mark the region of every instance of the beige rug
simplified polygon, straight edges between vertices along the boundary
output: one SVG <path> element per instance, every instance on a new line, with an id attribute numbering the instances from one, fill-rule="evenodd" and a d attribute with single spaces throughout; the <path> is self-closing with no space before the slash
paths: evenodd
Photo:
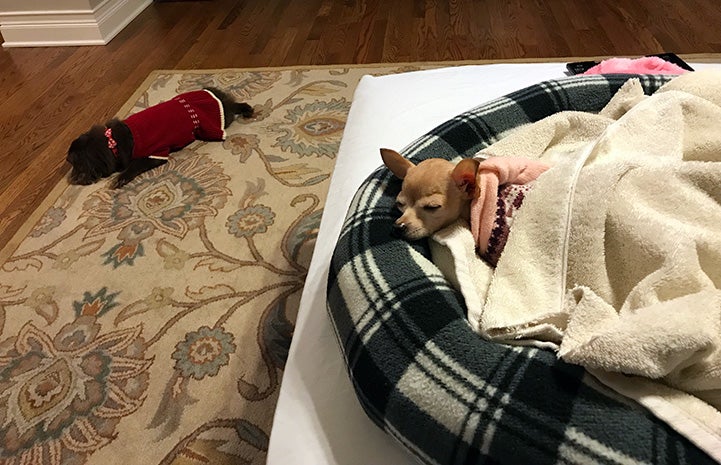
<path id="1" fill-rule="evenodd" d="M 330 177 L 355 86 L 363 74 L 384 74 L 419 68 L 395 65 L 383 67 L 311 68 L 154 72 L 120 113 L 122 117 L 185 91 L 215 85 L 254 105 L 258 117 L 231 125 L 225 143 L 197 142 L 174 156 L 170 163 L 140 177 L 121 190 L 110 190 L 107 182 L 85 187 L 61 183 L 24 229 L 0 253 L 0 461 L 3 465 L 150 464 L 264 464 L 278 390 Z"/>

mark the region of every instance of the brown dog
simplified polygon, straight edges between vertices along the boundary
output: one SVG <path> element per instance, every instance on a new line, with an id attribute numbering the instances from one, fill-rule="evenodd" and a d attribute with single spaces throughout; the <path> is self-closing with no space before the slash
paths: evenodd
<path id="1" fill-rule="evenodd" d="M 403 180 L 402 188 L 396 199 L 396 206 L 403 213 L 395 223 L 396 229 L 407 239 L 414 240 L 430 236 L 460 218 L 469 220 L 471 200 L 477 195 L 476 173 L 480 162 L 475 159 L 465 159 L 456 164 L 444 159 L 433 158 L 422 161 L 416 165 L 396 151 L 389 149 L 379 149 L 384 163 L 398 178 Z"/>
<path id="2" fill-rule="evenodd" d="M 465 159 L 456 164 L 443 159 L 433 158 L 422 161 L 416 165 L 393 150 L 381 149 L 381 155 L 385 164 L 395 175 L 403 180 L 402 188 L 396 199 L 396 204 L 403 214 L 395 223 L 395 227 L 406 239 L 414 240 L 430 236 L 459 219 L 467 220 L 478 254 L 492 266 L 497 264 L 509 236 L 512 219 L 521 206 L 534 181 L 550 167 L 540 160 L 520 157 L 491 157 L 482 161 L 475 159 Z"/>

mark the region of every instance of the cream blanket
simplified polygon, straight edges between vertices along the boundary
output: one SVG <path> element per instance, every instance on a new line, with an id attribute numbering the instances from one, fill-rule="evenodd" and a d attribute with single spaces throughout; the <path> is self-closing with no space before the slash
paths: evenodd
<path id="1" fill-rule="evenodd" d="M 499 342 L 530 344 L 555 349 L 563 360 L 586 367 L 595 377 L 621 393 L 640 402 L 721 462 L 721 229 L 721 72 L 708 71 L 685 74 L 671 81 L 650 97 L 644 96 L 639 81 L 628 81 L 599 115 L 566 111 L 522 128 L 482 152 L 484 156 L 519 156 L 539 158 L 553 166 L 537 180 L 514 221 L 508 241 L 495 271 L 477 257 L 468 226 L 454 225 L 436 234 L 432 243 L 434 261 L 465 298 L 470 325 L 485 338 Z"/>

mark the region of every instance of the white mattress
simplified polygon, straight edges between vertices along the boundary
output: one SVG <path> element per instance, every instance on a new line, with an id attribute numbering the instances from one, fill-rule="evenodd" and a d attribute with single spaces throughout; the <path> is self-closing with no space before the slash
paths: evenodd
<path id="1" fill-rule="evenodd" d="M 267 463 L 273 465 L 293 465 L 418 464 L 417 460 L 367 417 L 355 395 L 326 311 L 326 283 L 330 261 L 347 209 L 356 190 L 369 174 L 381 164 L 379 148 L 384 147 L 400 150 L 417 138 L 452 117 L 492 99 L 541 81 L 565 76 L 565 63 L 507 64 L 453 67 L 379 77 L 365 76 L 357 87 L 338 154 L 317 241 L 300 305 L 296 327 L 282 383 L 270 441 Z M 692 64 L 697 70 L 707 66 Z"/>

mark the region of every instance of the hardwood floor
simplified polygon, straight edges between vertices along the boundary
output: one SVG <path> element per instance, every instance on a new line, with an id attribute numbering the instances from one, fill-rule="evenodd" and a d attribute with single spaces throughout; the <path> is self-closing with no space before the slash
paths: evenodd
<path id="1" fill-rule="evenodd" d="M 152 70 L 326 64 L 598 56 L 632 56 L 670 51 L 681 54 L 721 52 L 721 8 L 716 0 L 636 0 L 632 1 L 592 0 L 214 0 L 153 3 L 105 47 L 0 49 L 0 183 L 0 247 L 4 245 L 68 169 L 64 154 L 70 141 L 91 125 L 113 116 Z"/>

